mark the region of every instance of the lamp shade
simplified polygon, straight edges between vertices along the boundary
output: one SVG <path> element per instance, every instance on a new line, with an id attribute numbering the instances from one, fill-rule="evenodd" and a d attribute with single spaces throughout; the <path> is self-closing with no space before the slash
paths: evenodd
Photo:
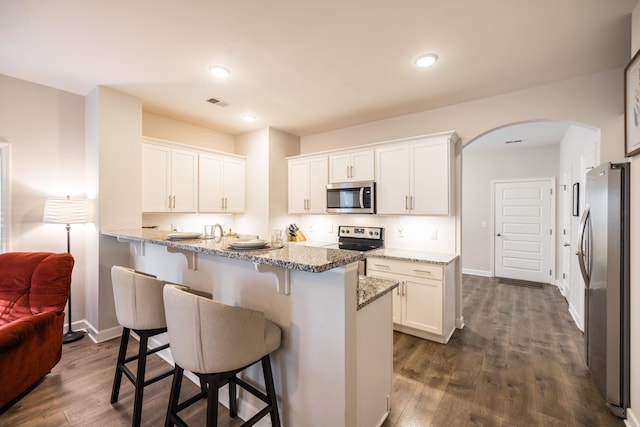
<path id="1" fill-rule="evenodd" d="M 67 196 L 66 198 L 51 198 L 46 200 L 44 209 L 43 222 L 47 223 L 70 224 L 75 224 L 91 222 L 92 218 L 91 214 L 90 203 L 88 199 L 72 199 Z"/>

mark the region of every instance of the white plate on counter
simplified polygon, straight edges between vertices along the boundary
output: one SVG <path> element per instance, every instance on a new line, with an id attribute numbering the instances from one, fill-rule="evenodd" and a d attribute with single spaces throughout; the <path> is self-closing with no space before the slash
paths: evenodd
<path id="1" fill-rule="evenodd" d="M 193 239 L 197 239 L 201 237 L 202 233 L 192 232 L 180 232 L 176 233 L 171 233 L 166 236 L 170 240 L 182 240 Z"/>
<path id="2" fill-rule="evenodd" d="M 229 246 L 234 249 L 256 249 L 263 248 L 267 246 L 268 242 L 267 240 L 259 239 L 238 239 L 236 240 L 232 240 L 228 242 Z"/>

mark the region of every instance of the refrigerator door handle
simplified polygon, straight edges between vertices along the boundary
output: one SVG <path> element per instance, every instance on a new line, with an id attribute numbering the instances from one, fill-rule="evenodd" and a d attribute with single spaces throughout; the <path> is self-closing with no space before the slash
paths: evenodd
<path id="1" fill-rule="evenodd" d="M 586 263 L 588 262 L 588 258 L 589 254 L 585 252 L 585 243 L 588 243 L 587 250 L 589 249 L 590 242 L 585 242 L 585 235 L 589 221 L 590 217 L 590 207 L 587 205 L 584 211 L 579 224 L 578 235 L 578 240 L 577 245 L 578 249 L 576 253 L 578 256 L 578 261 L 581 273 L 585 283 L 585 287 L 588 288 L 590 287 L 590 273 L 588 270 Z"/>

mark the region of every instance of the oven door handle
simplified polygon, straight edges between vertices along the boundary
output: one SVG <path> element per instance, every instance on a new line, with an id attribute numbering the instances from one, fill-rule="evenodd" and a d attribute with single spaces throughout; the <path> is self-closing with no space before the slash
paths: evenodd
<path id="1" fill-rule="evenodd" d="M 359 193 L 359 198 L 360 208 L 364 208 L 364 187 L 361 187 Z"/>

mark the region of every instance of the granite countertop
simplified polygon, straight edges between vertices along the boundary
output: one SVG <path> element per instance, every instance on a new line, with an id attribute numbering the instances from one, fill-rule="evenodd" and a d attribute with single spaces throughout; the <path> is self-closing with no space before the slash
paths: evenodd
<path id="1" fill-rule="evenodd" d="M 285 244 L 283 248 L 275 249 L 268 247 L 263 249 L 241 250 L 230 248 L 225 244 L 225 240 L 209 239 L 170 240 L 167 236 L 173 232 L 154 229 L 141 229 L 126 230 L 102 230 L 101 234 L 135 242 L 142 242 L 155 244 L 198 253 L 209 254 L 251 262 L 258 264 L 263 264 L 281 267 L 287 269 L 318 273 L 359 261 L 365 258 L 364 254 L 354 251 L 348 251 L 336 249 Z"/>
<path id="2" fill-rule="evenodd" d="M 426 263 L 440 265 L 447 265 L 454 261 L 457 257 L 457 255 L 452 254 L 416 251 L 403 249 L 384 248 L 376 250 L 367 253 L 367 257 L 374 257 L 404 261 Z"/>
<path id="3" fill-rule="evenodd" d="M 399 286 L 399 280 L 384 279 L 372 277 L 360 276 L 358 278 L 358 302 L 357 309 L 359 310 L 391 291 Z"/>

